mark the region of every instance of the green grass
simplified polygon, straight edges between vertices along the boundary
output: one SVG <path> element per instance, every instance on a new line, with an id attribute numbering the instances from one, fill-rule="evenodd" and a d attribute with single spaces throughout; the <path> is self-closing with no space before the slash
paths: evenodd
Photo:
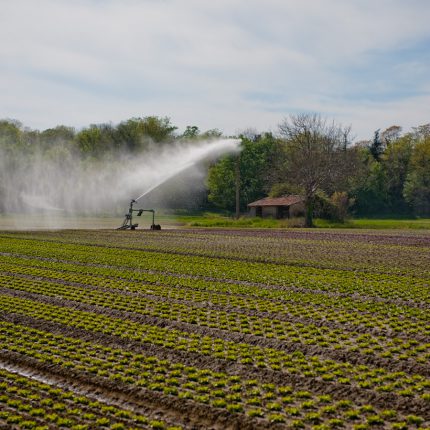
<path id="1" fill-rule="evenodd" d="M 278 220 L 269 218 L 245 217 L 235 218 L 214 213 L 203 213 L 205 214 L 188 216 L 184 215 L 177 217 L 178 223 L 190 227 L 198 227 L 239 228 L 282 228 L 303 227 L 303 219 Z M 315 227 L 320 228 L 341 228 L 364 229 L 430 229 L 430 219 L 370 219 L 362 218 L 360 219 L 349 219 L 343 223 L 330 221 L 322 219 L 314 219 Z"/>
<path id="2" fill-rule="evenodd" d="M 303 227 L 305 221 L 300 218 L 279 220 L 275 219 L 243 216 L 238 219 L 223 214 L 207 212 L 198 214 L 189 215 L 181 213 L 177 214 L 160 210 L 155 213 L 155 223 L 160 224 L 162 228 L 189 227 L 216 228 L 292 228 Z M 13 214 L 0 214 L 0 230 L 9 230 L 22 229 L 26 230 L 53 229 L 115 229 L 122 224 L 123 216 L 69 216 L 61 215 L 45 217 L 40 214 L 35 215 Z M 377 229 L 430 230 L 430 219 L 403 219 L 362 218 L 358 219 L 350 219 L 342 223 L 319 219 L 314 220 L 315 228 Z M 151 215 L 146 213 L 141 217 L 134 217 L 134 222 L 139 222 L 139 229 L 149 229 L 152 221 Z"/>
<path id="3" fill-rule="evenodd" d="M 430 219 L 375 219 L 362 218 L 358 219 L 350 219 L 343 223 L 336 223 L 325 220 L 319 219 L 315 222 L 316 226 L 320 228 L 345 228 L 368 229 L 430 229 Z"/>
<path id="4" fill-rule="evenodd" d="M 209 227 L 232 228 L 284 228 L 294 226 L 294 220 L 278 220 L 269 218 L 249 217 L 240 217 L 239 219 L 214 213 L 206 213 L 201 215 L 185 216 L 179 216 L 178 221 L 188 227 Z"/>

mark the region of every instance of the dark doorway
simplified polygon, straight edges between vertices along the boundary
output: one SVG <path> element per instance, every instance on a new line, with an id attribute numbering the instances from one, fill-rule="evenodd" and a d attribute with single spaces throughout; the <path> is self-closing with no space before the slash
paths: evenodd
<path id="1" fill-rule="evenodd" d="M 279 206 L 277 209 L 277 218 L 281 219 L 288 218 L 289 218 L 289 206 Z"/>

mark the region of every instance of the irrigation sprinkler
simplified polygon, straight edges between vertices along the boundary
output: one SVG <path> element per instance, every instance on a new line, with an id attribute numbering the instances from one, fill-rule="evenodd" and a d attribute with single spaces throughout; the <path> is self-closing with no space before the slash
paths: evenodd
<path id="1" fill-rule="evenodd" d="M 150 227 L 151 230 L 161 230 L 161 226 L 159 224 L 155 224 L 155 209 L 134 209 L 132 204 L 136 203 L 136 200 L 132 199 L 130 205 L 128 212 L 125 216 L 123 223 L 117 230 L 128 230 L 126 229 L 135 230 L 138 226 L 138 224 L 133 224 L 133 212 L 137 212 L 136 216 L 141 216 L 145 212 L 152 212 L 152 223 Z"/>

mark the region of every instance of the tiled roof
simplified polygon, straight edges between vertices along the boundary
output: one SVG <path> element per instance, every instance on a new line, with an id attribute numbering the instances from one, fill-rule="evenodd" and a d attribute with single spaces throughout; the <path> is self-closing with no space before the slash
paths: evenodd
<path id="1" fill-rule="evenodd" d="M 288 195 L 290 196 L 286 196 L 275 198 L 267 197 L 248 204 L 248 207 L 265 206 L 290 206 L 297 203 L 303 202 L 304 198 L 298 195 Z"/>

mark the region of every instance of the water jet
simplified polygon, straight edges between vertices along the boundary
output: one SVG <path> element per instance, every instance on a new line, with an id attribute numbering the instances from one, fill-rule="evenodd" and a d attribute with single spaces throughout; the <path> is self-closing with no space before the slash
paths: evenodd
<path id="1" fill-rule="evenodd" d="M 217 141 L 203 142 L 193 145 L 189 144 L 179 145 L 175 147 L 173 152 L 167 153 L 152 168 L 152 183 L 147 184 L 146 190 L 136 198 L 131 200 L 129 209 L 125 216 L 123 223 L 118 229 L 121 230 L 135 230 L 139 225 L 133 223 L 133 213 L 136 212 L 137 216 L 141 216 L 143 212 L 152 212 L 153 218 L 151 226 L 151 230 L 161 230 L 160 226 L 155 224 L 154 217 L 155 212 L 154 209 L 134 209 L 133 205 L 159 187 L 183 172 L 192 168 L 204 160 L 210 160 L 216 158 L 225 153 L 239 151 L 240 139 L 221 139 Z M 131 182 L 140 182 L 144 178 L 142 174 L 147 172 L 141 168 L 136 168 L 132 174 L 126 176 L 126 188 L 130 188 Z M 155 158 L 150 161 L 156 161 Z"/>

